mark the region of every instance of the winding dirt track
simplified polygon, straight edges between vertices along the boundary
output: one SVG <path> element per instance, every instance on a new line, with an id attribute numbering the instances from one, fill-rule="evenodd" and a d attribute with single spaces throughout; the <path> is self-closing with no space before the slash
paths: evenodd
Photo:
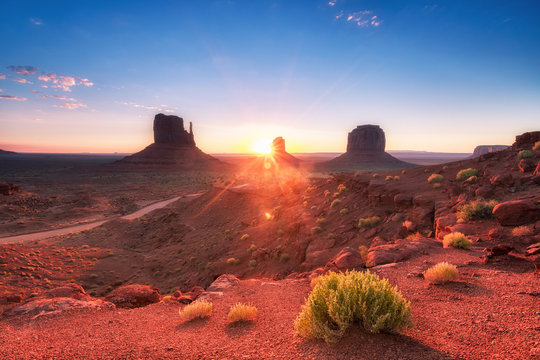
<path id="1" fill-rule="evenodd" d="M 46 239 L 52 237 L 74 233 L 92 229 L 110 221 L 119 218 L 115 216 L 102 220 L 51 230 L 0 238 L 0 244 L 7 243 L 16 243 Z M 202 195 L 202 193 L 197 193 L 180 196 L 177 196 L 168 200 L 160 201 L 151 204 L 138 210 L 133 213 L 119 217 L 121 219 L 130 220 L 139 218 L 153 211 L 164 207 L 182 198 L 191 197 L 196 197 Z"/>

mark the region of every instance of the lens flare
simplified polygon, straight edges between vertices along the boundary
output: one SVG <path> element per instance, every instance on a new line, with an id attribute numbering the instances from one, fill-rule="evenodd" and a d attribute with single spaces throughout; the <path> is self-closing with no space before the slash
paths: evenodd
<path id="1" fill-rule="evenodd" d="M 266 139 L 260 139 L 253 143 L 252 147 L 252 151 L 261 154 L 270 154 L 272 151 L 271 143 L 272 145 L 272 140 Z"/>

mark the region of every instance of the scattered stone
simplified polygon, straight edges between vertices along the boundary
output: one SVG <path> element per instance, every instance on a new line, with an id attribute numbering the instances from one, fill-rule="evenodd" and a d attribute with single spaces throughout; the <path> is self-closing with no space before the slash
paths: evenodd
<path id="1" fill-rule="evenodd" d="M 115 309 L 115 305 L 109 302 L 98 300 L 81 300 L 63 297 L 59 297 L 55 298 L 42 298 L 29 301 L 8 310 L 3 313 L 4 316 L 34 315 L 34 318 L 53 313 L 60 313 L 65 311 L 74 310 L 96 309 L 98 310 Z"/>
<path id="2" fill-rule="evenodd" d="M 341 271 L 356 269 L 365 267 L 365 261 L 362 257 L 359 251 L 354 249 L 350 247 L 345 247 L 347 248 L 342 249 L 331 262 Z"/>
<path id="3" fill-rule="evenodd" d="M 231 287 L 237 285 L 240 281 L 237 277 L 231 274 L 224 274 L 220 276 L 205 290 L 208 291 L 214 292 L 219 291 L 223 291 L 223 290 Z"/>

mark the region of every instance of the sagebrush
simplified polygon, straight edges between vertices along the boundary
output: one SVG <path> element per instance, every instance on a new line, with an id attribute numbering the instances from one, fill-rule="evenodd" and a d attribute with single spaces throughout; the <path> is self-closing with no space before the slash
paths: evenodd
<path id="1" fill-rule="evenodd" d="M 439 183 L 443 181 L 443 176 L 439 174 L 433 174 L 429 176 L 427 181 L 431 184 Z"/>
<path id="2" fill-rule="evenodd" d="M 358 227 L 361 228 L 369 228 L 377 225 L 381 220 L 381 218 L 377 216 L 371 216 L 373 217 L 364 218 L 360 218 L 358 223 Z"/>
<path id="3" fill-rule="evenodd" d="M 313 288 L 294 324 L 297 333 L 301 336 L 308 339 L 322 339 L 327 342 L 335 342 L 344 335 L 346 331 L 353 323 L 357 322 L 369 332 L 375 333 L 385 330 L 403 330 L 412 326 L 410 304 L 395 287 L 391 286 L 386 279 L 382 279 L 368 271 L 364 272 L 351 271 L 344 273 L 331 272 L 323 276 L 318 277 L 316 281 L 312 282 Z"/>
<path id="4" fill-rule="evenodd" d="M 463 181 L 469 179 L 470 177 L 477 176 L 478 174 L 478 170 L 473 168 L 466 168 L 468 169 L 463 169 L 458 172 L 456 176 L 456 179 L 460 181 Z"/>
<path id="5" fill-rule="evenodd" d="M 467 236 L 460 232 L 454 232 L 444 236 L 443 241 L 443 247 L 447 248 L 451 246 L 457 248 L 469 249 L 472 242 L 473 241 L 469 240 Z"/>
<path id="6" fill-rule="evenodd" d="M 491 200 L 487 201 L 481 200 L 474 200 L 462 206 L 458 211 L 457 216 L 459 220 L 466 221 L 493 218 L 493 208 L 499 203 L 495 200 Z"/>

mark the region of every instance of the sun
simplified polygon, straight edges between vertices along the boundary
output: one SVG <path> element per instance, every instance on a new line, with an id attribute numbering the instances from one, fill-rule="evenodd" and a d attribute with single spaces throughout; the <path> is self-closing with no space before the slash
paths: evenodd
<path id="1" fill-rule="evenodd" d="M 257 153 L 264 154 L 269 154 L 273 151 L 271 145 L 272 141 L 268 139 L 259 139 L 252 144 L 252 151 Z"/>

